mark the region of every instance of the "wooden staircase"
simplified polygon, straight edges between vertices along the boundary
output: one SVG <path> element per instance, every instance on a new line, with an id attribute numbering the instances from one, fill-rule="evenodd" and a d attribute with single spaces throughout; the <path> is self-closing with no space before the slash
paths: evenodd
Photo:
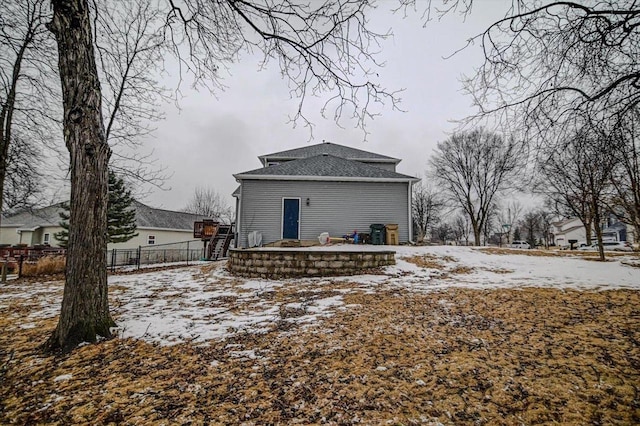
<path id="1" fill-rule="evenodd" d="M 217 260 L 221 258 L 226 258 L 230 244 L 234 237 L 235 229 L 235 224 L 228 225 L 224 224 L 219 224 L 216 231 L 209 239 L 206 251 L 206 258 L 209 260 Z"/>

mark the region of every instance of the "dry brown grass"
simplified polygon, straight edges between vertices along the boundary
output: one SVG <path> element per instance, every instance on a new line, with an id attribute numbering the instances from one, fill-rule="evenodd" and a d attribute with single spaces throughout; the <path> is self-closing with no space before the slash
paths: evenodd
<path id="1" fill-rule="evenodd" d="M 547 249 L 549 250 L 539 249 L 533 249 L 529 250 L 491 247 L 479 247 L 475 249 L 488 254 L 507 255 L 519 254 L 528 256 L 549 257 L 582 257 L 588 260 L 593 260 L 598 258 L 599 254 L 595 251 L 567 250 Z M 618 252 L 608 251 L 604 253 L 606 258 L 629 257 L 633 257 L 640 258 L 640 253 L 636 252 Z"/>
<path id="2" fill-rule="evenodd" d="M 420 267 L 424 268 L 441 270 L 445 268 L 447 263 L 455 262 L 455 259 L 449 256 L 440 256 L 433 254 L 423 254 L 425 255 L 421 255 L 409 256 L 402 259 L 406 261 L 414 264 Z"/>
<path id="3" fill-rule="evenodd" d="M 22 268 L 22 277 L 34 277 L 46 275 L 51 275 L 63 273 L 65 268 L 66 260 L 65 256 L 45 256 L 34 262 L 24 262 Z"/>
<path id="4" fill-rule="evenodd" d="M 474 272 L 474 268 L 467 266 L 461 265 L 457 265 L 450 269 L 448 272 L 452 274 L 470 274 L 470 273 Z"/>
<path id="5" fill-rule="evenodd" d="M 55 327 L 55 319 L 41 320 L 35 328 L 22 329 L 19 318 L 30 313 L 33 301 L 9 302 L 0 312 L 0 423 L 31 424 L 355 424 L 416 424 L 434 422 L 461 425 L 575 424 L 639 424 L 640 418 L 640 292 L 627 290 L 592 292 L 530 288 L 511 290 L 481 290 L 453 289 L 418 295 L 396 289 L 374 293 L 357 292 L 345 295 L 345 303 L 353 308 L 338 311 L 316 327 L 304 328 L 283 320 L 261 334 L 244 333 L 200 348 L 186 343 L 165 348 L 134 339 L 117 339 L 80 347 L 68 356 L 56 357 L 43 355 L 38 348 Z M 276 290 L 273 298 L 303 301 L 312 296 L 289 287 Z M 337 293 L 346 283 L 336 283 L 324 291 Z M 284 320 L 300 314 L 292 310 L 280 313 Z M 238 356 L 239 351 L 249 351 L 253 356 Z"/>
<path id="6" fill-rule="evenodd" d="M 423 268 L 434 269 L 442 271 L 440 278 L 448 278 L 452 275 L 467 274 L 474 272 L 472 267 L 461 265 L 455 265 L 456 259 L 450 256 L 440 256 L 432 254 L 426 254 L 422 255 L 410 256 L 402 259 Z"/>
<path id="7" fill-rule="evenodd" d="M 514 272 L 513 270 L 502 268 L 481 268 L 481 269 L 498 274 L 509 274 Z"/>
<path id="8" fill-rule="evenodd" d="M 551 257 L 558 257 L 569 256 L 577 251 L 568 252 L 570 251 L 550 250 L 537 250 L 533 249 L 529 250 L 519 249 L 502 248 L 494 247 L 479 247 L 475 249 L 485 253 L 491 254 L 504 255 L 509 255 L 518 254 L 530 256 Z M 583 253 L 590 253 L 588 252 L 580 252 Z"/>

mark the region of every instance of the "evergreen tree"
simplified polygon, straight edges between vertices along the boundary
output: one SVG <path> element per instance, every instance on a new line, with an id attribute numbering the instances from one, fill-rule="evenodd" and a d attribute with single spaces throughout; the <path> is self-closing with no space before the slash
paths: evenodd
<path id="1" fill-rule="evenodd" d="M 513 240 L 518 241 L 521 239 L 521 235 L 520 228 L 515 228 L 513 235 Z"/>
<path id="2" fill-rule="evenodd" d="M 134 200 L 129 189 L 127 189 L 123 179 L 116 176 L 114 172 L 109 171 L 108 185 L 109 185 L 107 218 L 108 224 L 108 243 L 118 243 L 125 242 L 138 235 L 136 232 L 137 227 L 136 224 L 135 211 L 131 206 Z M 63 210 L 59 214 L 61 221 L 59 225 L 64 229 L 53 235 L 58 240 L 61 247 L 66 247 L 68 242 L 69 222 L 69 204 L 64 202 L 61 206 Z"/>
<path id="3" fill-rule="evenodd" d="M 108 182 L 109 185 L 107 218 L 108 222 L 108 243 L 120 243 L 128 241 L 139 234 L 135 232 L 137 230 L 135 211 L 132 207 L 133 199 L 130 189 L 127 189 L 123 179 L 116 176 L 114 172 L 109 171 Z"/>
<path id="4" fill-rule="evenodd" d="M 62 211 L 58 212 L 61 219 L 59 225 L 63 228 L 60 232 L 54 233 L 54 238 L 57 240 L 60 247 L 66 248 L 68 244 L 69 230 L 69 220 L 70 216 L 69 211 L 70 210 L 69 203 L 63 202 L 61 205 Z"/>

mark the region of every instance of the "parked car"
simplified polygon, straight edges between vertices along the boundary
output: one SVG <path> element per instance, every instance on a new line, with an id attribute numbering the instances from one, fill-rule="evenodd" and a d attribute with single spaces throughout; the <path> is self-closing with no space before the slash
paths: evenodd
<path id="1" fill-rule="evenodd" d="M 625 241 L 607 241 L 603 243 L 603 247 L 605 251 L 620 251 L 629 252 L 633 251 L 631 244 Z M 598 251 L 598 243 L 593 243 L 592 245 L 580 247 L 578 250 L 587 251 Z"/>
<path id="2" fill-rule="evenodd" d="M 529 249 L 531 248 L 529 243 L 526 241 L 513 241 L 510 245 L 511 248 L 524 249 Z"/>

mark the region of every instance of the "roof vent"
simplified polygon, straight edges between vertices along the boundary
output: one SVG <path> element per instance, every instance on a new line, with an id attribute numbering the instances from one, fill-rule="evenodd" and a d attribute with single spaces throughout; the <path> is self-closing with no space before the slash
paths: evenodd
<path id="1" fill-rule="evenodd" d="M 325 157 L 329 155 L 328 153 L 323 153 L 322 156 L 326 156 Z"/>

